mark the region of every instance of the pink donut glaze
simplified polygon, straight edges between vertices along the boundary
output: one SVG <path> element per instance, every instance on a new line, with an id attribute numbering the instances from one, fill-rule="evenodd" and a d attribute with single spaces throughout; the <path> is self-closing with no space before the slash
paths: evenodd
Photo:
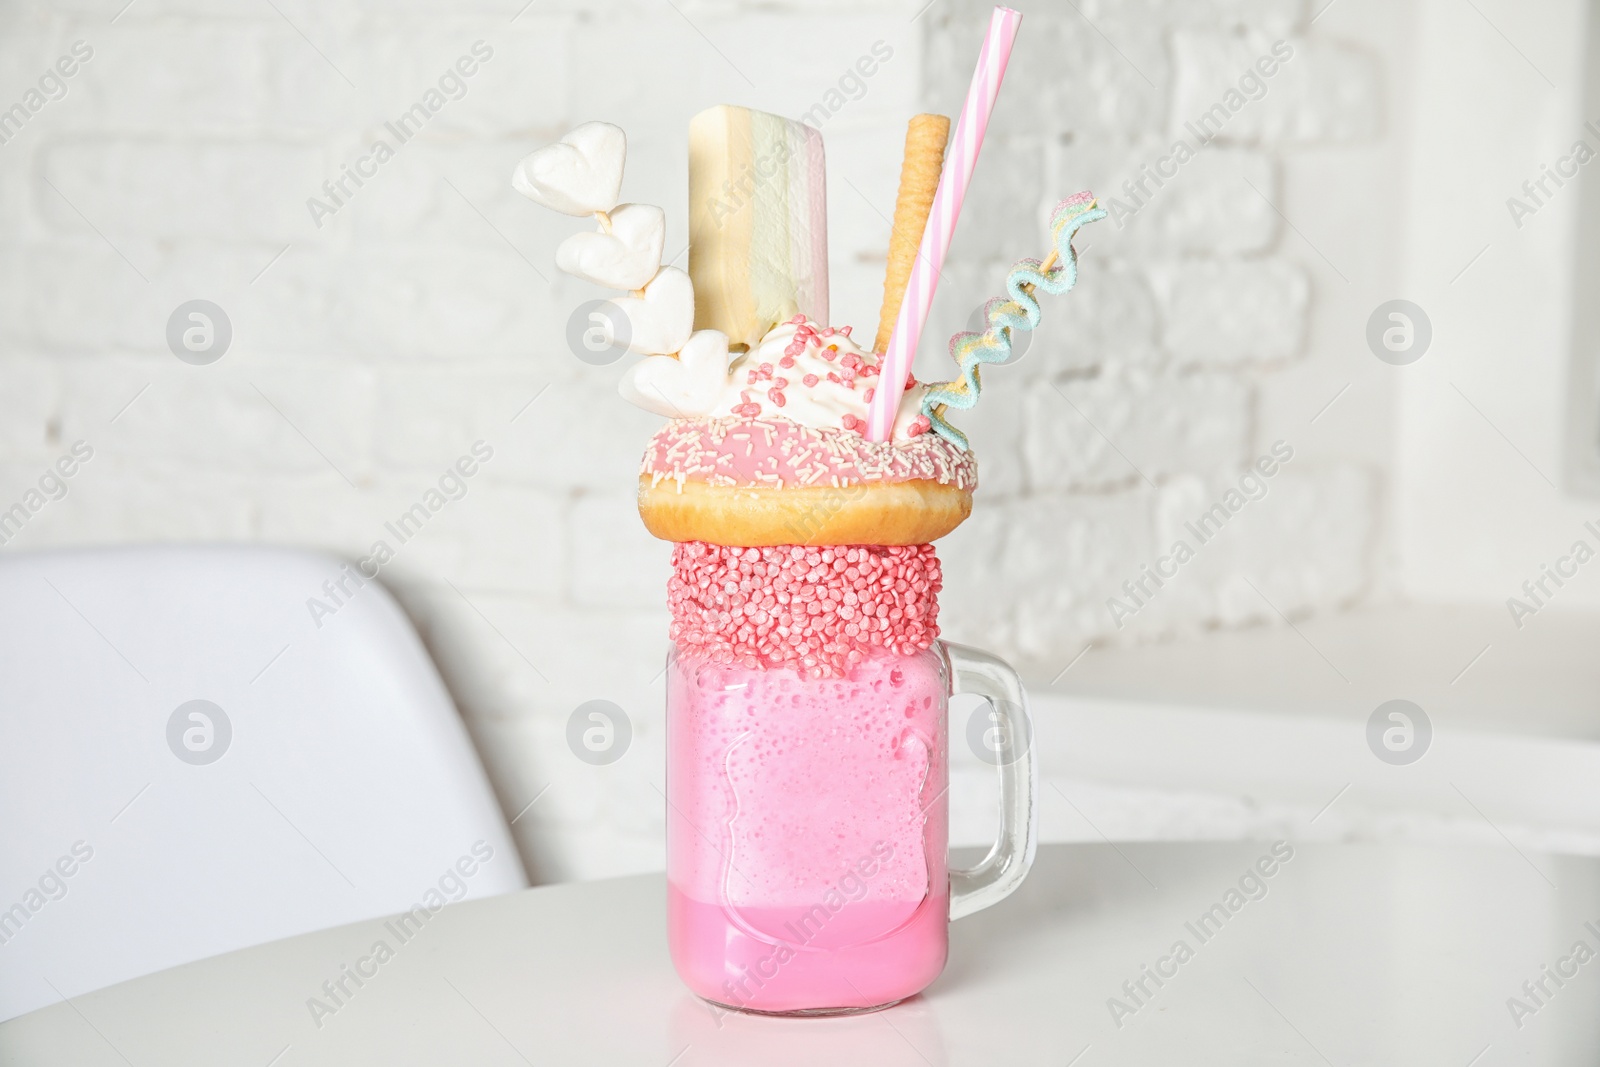
<path id="1" fill-rule="evenodd" d="M 929 647 L 937 636 L 937 595 L 943 583 L 939 563 L 932 545 L 740 548 L 685 541 L 674 546 L 668 596 L 671 619 L 670 635 L 681 657 L 752 668 L 790 668 L 808 677 L 840 677 L 874 652 L 909 655 Z"/>
<path id="2" fill-rule="evenodd" d="M 861 433 L 843 429 L 808 427 L 780 417 L 753 418 L 728 417 L 673 420 L 655 434 L 645 452 L 641 473 L 650 477 L 652 486 L 665 481 L 703 481 L 715 486 L 781 488 L 817 485 L 841 487 L 862 483 L 930 480 L 970 491 L 978 487 L 975 456 L 930 432 L 899 443 L 871 443 Z"/>

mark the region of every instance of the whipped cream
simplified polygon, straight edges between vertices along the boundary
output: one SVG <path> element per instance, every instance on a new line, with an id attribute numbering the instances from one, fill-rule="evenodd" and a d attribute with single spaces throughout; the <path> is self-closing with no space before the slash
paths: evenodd
<path id="1" fill-rule="evenodd" d="M 650 356 L 631 367 L 619 387 L 629 401 L 672 418 L 784 418 L 805 427 L 865 433 L 869 405 L 878 381 L 879 356 L 851 340 L 849 327 L 834 329 L 798 317 L 772 328 L 751 351 L 737 355 L 729 364 L 702 356 L 698 350 L 708 346 L 710 330 L 695 335 L 693 355 L 686 348 L 682 364 L 670 367 L 654 361 L 679 361 L 671 356 Z M 913 382 L 901 397 L 890 440 L 901 444 L 929 432 L 929 419 L 919 409 L 928 386 Z M 664 384 L 669 374 L 672 379 L 693 378 L 668 392 Z"/>

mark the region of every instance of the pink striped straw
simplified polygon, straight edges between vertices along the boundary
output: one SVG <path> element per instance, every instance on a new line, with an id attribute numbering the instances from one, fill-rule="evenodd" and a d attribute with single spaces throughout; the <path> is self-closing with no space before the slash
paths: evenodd
<path id="1" fill-rule="evenodd" d="M 867 437 L 880 443 L 889 439 L 919 341 L 929 313 L 940 274 L 1007 64 L 1022 16 L 1015 10 L 996 6 L 957 125 L 893 331 L 882 361 L 882 369 L 869 411 Z"/>

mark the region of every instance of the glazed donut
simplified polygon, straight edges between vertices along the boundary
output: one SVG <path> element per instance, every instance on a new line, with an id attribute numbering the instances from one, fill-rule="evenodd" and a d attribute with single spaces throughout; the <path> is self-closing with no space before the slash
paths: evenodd
<path id="1" fill-rule="evenodd" d="M 864 435 L 867 409 L 877 379 L 877 357 L 849 340 L 849 329 L 833 330 L 797 318 L 772 329 L 755 348 L 720 370 L 700 414 L 681 412 L 651 438 L 641 466 L 637 503 L 644 523 L 655 537 L 678 543 L 695 541 L 724 546 L 921 545 L 945 535 L 969 516 L 978 476 L 973 453 L 933 432 L 920 407 L 924 387 L 907 388 L 889 442 L 871 442 Z M 648 407 L 650 400 L 624 380 L 623 394 Z"/>
<path id="2" fill-rule="evenodd" d="M 970 515 L 977 466 L 972 456 L 929 432 L 903 444 L 875 444 L 853 431 L 810 428 L 782 418 L 674 420 L 656 434 L 646 451 L 637 499 L 644 523 L 655 537 L 675 542 L 698 541 L 727 546 L 828 545 L 915 545 L 928 543 L 951 531 Z"/>

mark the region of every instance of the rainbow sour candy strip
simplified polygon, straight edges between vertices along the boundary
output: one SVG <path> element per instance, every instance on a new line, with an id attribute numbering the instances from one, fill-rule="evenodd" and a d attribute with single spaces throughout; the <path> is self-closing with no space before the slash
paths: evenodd
<path id="1" fill-rule="evenodd" d="M 1050 229 L 1059 263 L 1047 271 L 1039 260 L 1027 259 L 1020 262 L 1008 273 L 1006 284 L 1010 299 L 996 297 L 985 303 L 984 314 L 987 327 L 983 333 L 963 332 L 952 335 L 949 348 L 961 371 L 957 380 L 931 384 L 921 403 L 921 412 L 929 418 L 932 430 L 964 450 L 969 446 L 965 436 L 942 417 L 945 408 L 971 409 L 981 395 L 980 365 L 1007 361 L 1011 352 L 1011 330 L 1034 330 L 1041 320 L 1041 310 L 1034 293 L 1037 288 L 1051 295 L 1062 295 L 1073 288 L 1077 279 L 1077 255 L 1070 242 L 1080 227 L 1107 216 L 1089 192 L 1081 192 L 1058 203 L 1051 214 Z"/>

